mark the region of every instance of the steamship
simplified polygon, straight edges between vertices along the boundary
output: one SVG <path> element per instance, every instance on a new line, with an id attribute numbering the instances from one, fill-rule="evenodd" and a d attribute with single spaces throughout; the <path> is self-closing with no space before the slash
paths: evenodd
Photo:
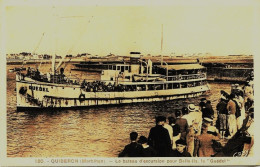
<path id="1" fill-rule="evenodd" d="M 169 65 L 165 62 L 155 66 L 151 60 L 142 60 L 139 52 L 131 52 L 130 61 L 122 63 L 116 62 L 112 62 L 104 64 L 96 63 L 96 68 L 100 69 L 100 80 L 90 80 L 86 78 L 74 80 L 64 74 L 64 69 L 59 66 L 55 67 L 55 63 L 53 63 L 51 72 L 44 74 L 37 70 L 27 69 L 27 72 L 17 72 L 16 76 L 17 110 L 27 110 L 31 109 L 35 110 L 40 109 L 47 109 L 80 108 L 93 106 L 110 105 L 114 105 L 132 103 L 146 102 L 167 101 L 177 99 L 197 97 L 209 90 L 206 80 L 207 76 L 205 67 L 197 63 L 189 64 L 179 64 Z"/>

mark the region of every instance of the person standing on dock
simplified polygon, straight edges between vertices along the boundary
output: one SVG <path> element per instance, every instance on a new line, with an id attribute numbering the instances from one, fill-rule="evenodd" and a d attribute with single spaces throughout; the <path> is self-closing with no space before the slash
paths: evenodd
<path id="1" fill-rule="evenodd" d="M 163 126 L 165 122 L 165 118 L 163 116 L 159 116 L 157 117 L 156 118 L 156 126 L 150 129 L 150 131 L 148 139 L 148 144 L 153 147 L 156 151 L 157 153 L 157 157 L 165 157 L 169 156 L 169 154 L 171 150 L 171 142 L 169 134 L 167 128 L 166 130 Z"/>
<path id="2" fill-rule="evenodd" d="M 181 111 L 177 110 L 175 113 L 176 119 L 177 117 L 176 121 L 176 125 L 177 123 L 180 127 L 181 138 L 182 140 L 186 140 L 186 136 L 188 131 L 188 123 L 186 119 L 182 118 L 182 116 Z"/>
<path id="3" fill-rule="evenodd" d="M 119 157 L 141 157 L 142 153 L 142 146 L 136 142 L 138 135 L 138 133 L 136 132 L 132 132 L 131 131 L 130 136 L 131 143 L 125 146 L 124 150 L 119 154 Z"/>
<path id="4" fill-rule="evenodd" d="M 221 96 L 220 101 L 217 105 L 216 108 L 218 113 L 219 127 L 219 131 L 222 139 L 223 137 L 224 139 L 224 135 L 227 129 L 227 115 L 228 113 L 227 108 L 227 104 L 225 96 Z"/>
<path id="5" fill-rule="evenodd" d="M 253 91 L 252 80 L 251 82 L 250 81 L 246 82 L 246 85 L 244 87 L 244 93 L 245 99 L 243 100 L 247 101 L 248 98 L 253 99 Z"/>
<path id="6" fill-rule="evenodd" d="M 172 149 L 176 149 L 176 141 L 179 140 L 181 135 L 180 131 L 180 127 L 177 123 L 176 125 L 176 119 L 173 117 L 168 117 L 169 123 L 172 127 L 173 131 L 173 138 Z"/>
<path id="7" fill-rule="evenodd" d="M 198 157 L 210 157 L 215 154 L 215 152 L 212 146 L 213 142 L 212 140 L 216 140 L 217 141 L 219 140 L 219 136 L 215 136 L 211 134 L 208 133 L 208 126 L 204 124 L 202 127 L 202 134 L 197 137 L 196 147 L 195 148 L 195 152 L 198 153 Z"/>
<path id="8" fill-rule="evenodd" d="M 211 102 L 212 101 L 208 100 L 205 105 L 206 110 L 205 108 L 204 118 L 205 117 L 213 119 L 214 117 L 214 111 L 212 107 Z"/>
<path id="9" fill-rule="evenodd" d="M 230 100 L 229 100 L 227 105 L 228 115 L 228 122 L 229 132 L 231 136 L 232 137 L 237 131 L 237 127 L 236 114 L 235 116 L 236 112 L 236 105 L 234 101 L 235 95 L 236 94 L 231 93 L 230 96 Z"/>
<path id="10" fill-rule="evenodd" d="M 170 156 L 171 157 L 191 157 L 191 155 L 187 150 L 186 152 L 186 147 L 187 145 L 185 140 L 180 139 L 176 141 L 177 149 L 171 151 Z"/>
<path id="11" fill-rule="evenodd" d="M 153 148 L 147 144 L 148 140 L 145 136 L 140 136 L 139 141 L 138 139 L 138 143 L 139 143 L 141 144 L 143 148 L 142 151 L 142 155 L 140 156 L 145 157 L 154 157 L 156 156 L 156 152 L 154 148 Z"/>
<path id="12" fill-rule="evenodd" d="M 171 143 L 172 146 L 173 142 L 173 130 L 172 126 L 169 125 L 166 121 L 166 117 L 163 118 L 165 119 L 164 122 L 165 122 L 163 126 L 163 127 L 167 129 L 170 137 Z"/>
<path id="13" fill-rule="evenodd" d="M 206 117 L 206 112 L 207 114 L 206 107 L 206 102 L 207 102 L 206 98 L 202 98 L 200 103 L 199 104 L 200 110 L 202 113 L 202 118 Z"/>

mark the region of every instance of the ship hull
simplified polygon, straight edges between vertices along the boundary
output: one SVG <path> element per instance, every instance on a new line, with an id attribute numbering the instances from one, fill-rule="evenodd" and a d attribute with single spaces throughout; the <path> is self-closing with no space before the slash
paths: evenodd
<path id="1" fill-rule="evenodd" d="M 16 82 L 17 98 L 17 110 L 26 110 L 30 109 L 35 110 L 42 109 L 46 110 L 55 109 L 67 109 L 65 108 L 75 109 L 95 106 L 114 105 L 147 102 L 167 101 L 171 100 L 187 98 L 197 97 L 201 95 L 205 92 L 209 90 L 208 85 L 203 85 L 195 87 L 174 89 L 158 90 L 136 91 L 112 92 L 87 92 L 81 89 L 79 85 L 54 84 L 50 83 L 46 83 L 31 81 L 27 81 L 21 80 Z"/>

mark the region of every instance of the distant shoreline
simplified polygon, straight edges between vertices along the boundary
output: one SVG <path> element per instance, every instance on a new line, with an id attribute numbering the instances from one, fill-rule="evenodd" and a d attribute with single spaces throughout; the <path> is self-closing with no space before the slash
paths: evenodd
<path id="1" fill-rule="evenodd" d="M 163 57 L 163 61 L 169 63 L 196 63 L 198 58 L 200 63 L 221 63 L 226 64 L 224 63 L 231 64 L 253 64 L 254 60 L 252 56 L 245 56 L 247 57 L 241 56 L 212 56 L 208 57 L 172 57 L 174 58 L 168 57 Z M 114 58 L 106 58 L 100 57 L 102 58 L 97 58 L 89 59 L 91 58 L 84 59 L 80 58 L 78 59 L 74 59 L 68 60 L 70 59 L 65 59 L 64 62 L 74 63 L 78 63 L 84 61 L 96 62 L 107 61 L 119 61 L 124 59 L 126 60 L 130 58 L 128 57 L 123 58 L 121 57 L 117 59 L 113 57 Z M 35 60 L 26 60 L 26 64 L 37 64 L 41 63 L 45 64 L 49 64 L 53 61 L 51 60 L 44 60 L 39 59 Z M 12 60 L 7 60 L 7 65 L 19 65 L 23 64 L 23 60 L 19 59 L 10 59 Z M 149 57 L 145 56 L 140 59 L 150 59 L 154 62 L 160 62 L 162 58 L 158 57 Z M 58 62 L 62 59 L 56 59 L 56 62 Z"/>

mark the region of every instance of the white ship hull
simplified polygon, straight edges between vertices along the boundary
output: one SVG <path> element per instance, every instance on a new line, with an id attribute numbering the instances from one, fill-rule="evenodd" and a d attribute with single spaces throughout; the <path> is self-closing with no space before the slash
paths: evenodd
<path id="1" fill-rule="evenodd" d="M 194 87 L 160 90 L 133 91 L 115 92 L 87 92 L 81 89 L 79 85 L 72 85 L 60 84 L 46 83 L 37 81 L 21 80 L 17 80 L 16 84 L 17 96 L 17 109 L 32 109 L 36 108 L 39 109 L 62 108 L 78 108 L 94 106 L 107 105 L 112 105 L 144 102 L 167 101 L 177 99 L 196 97 L 209 90 L 208 85 L 203 85 Z"/>

